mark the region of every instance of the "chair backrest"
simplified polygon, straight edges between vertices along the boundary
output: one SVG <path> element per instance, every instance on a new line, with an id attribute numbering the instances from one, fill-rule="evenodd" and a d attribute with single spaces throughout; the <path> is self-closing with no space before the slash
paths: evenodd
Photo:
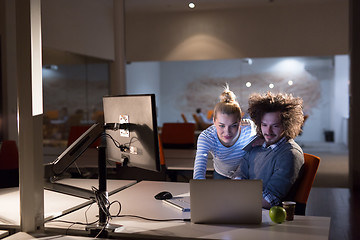
<path id="1" fill-rule="evenodd" d="M 60 118 L 59 117 L 59 111 L 57 110 L 49 110 L 47 111 L 46 111 L 44 115 L 48 118 L 52 120 Z"/>
<path id="2" fill-rule="evenodd" d="M 185 115 L 182 113 L 181 116 L 185 123 L 188 123 L 188 121 Z"/>
<path id="3" fill-rule="evenodd" d="M 192 114 L 194 121 L 195 119 L 195 123 L 196 125 L 195 126 L 197 130 L 201 130 L 201 123 L 197 115 L 196 114 Z"/>
<path id="4" fill-rule="evenodd" d="M 301 203 L 306 204 L 317 172 L 320 161 L 320 158 L 314 155 L 310 154 L 304 153 L 304 161 L 303 170 L 300 183 L 299 183 L 294 199 L 297 202 Z"/>
<path id="5" fill-rule="evenodd" d="M 193 114 L 193 117 L 195 121 L 196 125 L 196 129 L 199 130 L 203 130 L 207 128 L 213 124 L 211 124 L 205 123 L 202 119 L 195 114 Z"/>
<path id="6" fill-rule="evenodd" d="M 90 125 L 74 125 L 76 126 L 71 126 L 69 132 L 68 141 L 67 146 L 69 146 L 75 141 L 92 126 Z M 90 145 L 91 148 L 95 148 L 100 145 L 101 141 L 100 136 L 94 143 Z"/>
<path id="7" fill-rule="evenodd" d="M 304 153 L 304 164 L 301 169 L 299 177 L 293 186 L 288 195 L 287 200 L 295 201 L 297 203 L 296 207 L 295 214 L 300 215 L 305 215 L 305 210 L 307 201 L 314 181 L 318 168 L 320 162 L 320 158 L 314 155 L 310 154 Z"/>
<path id="8" fill-rule="evenodd" d="M 165 166 L 165 159 L 164 154 L 163 147 L 160 134 L 158 134 L 159 149 L 160 165 Z"/>
<path id="9" fill-rule="evenodd" d="M 162 128 L 161 137 L 162 144 L 164 148 L 193 148 L 195 145 L 195 124 L 193 123 L 164 123 Z"/>
<path id="10" fill-rule="evenodd" d="M 213 110 L 209 110 L 207 113 L 207 117 L 208 119 L 212 119 L 213 117 L 214 110 L 213 112 Z"/>

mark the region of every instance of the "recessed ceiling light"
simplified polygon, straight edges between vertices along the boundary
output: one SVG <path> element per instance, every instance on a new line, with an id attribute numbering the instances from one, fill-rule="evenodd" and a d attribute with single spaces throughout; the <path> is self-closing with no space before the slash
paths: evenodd
<path id="1" fill-rule="evenodd" d="M 190 9 L 191 7 L 191 9 L 195 8 L 195 4 L 192 2 L 191 1 L 188 5 Z"/>
<path id="2" fill-rule="evenodd" d="M 246 88 L 247 86 L 248 88 L 251 87 L 252 83 L 251 85 L 251 82 L 247 82 L 246 84 Z"/>
<path id="3" fill-rule="evenodd" d="M 272 83 L 270 83 L 269 86 L 269 88 L 272 88 L 270 89 L 274 88 L 274 84 Z"/>

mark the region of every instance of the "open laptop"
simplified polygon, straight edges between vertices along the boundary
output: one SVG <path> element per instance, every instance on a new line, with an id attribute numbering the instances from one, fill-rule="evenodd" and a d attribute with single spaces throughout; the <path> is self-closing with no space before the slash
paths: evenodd
<path id="1" fill-rule="evenodd" d="M 219 224 L 260 224 L 262 221 L 262 180 L 218 180 L 212 179 L 200 180 L 190 179 L 190 196 L 191 222 L 196 223 Z"/>

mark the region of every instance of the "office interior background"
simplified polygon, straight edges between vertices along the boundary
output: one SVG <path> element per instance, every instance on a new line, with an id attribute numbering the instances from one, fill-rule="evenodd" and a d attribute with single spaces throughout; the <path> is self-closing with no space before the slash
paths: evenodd
<path id="1" fill-rule="evenodd" d="M 348 135 L 349 97 L 349 62 L 347 54 L 334 56 L 253 58 L 222 60 L 203 60 L 193 61 L 131 62 L 126 65 L 126 82 L 128 94 L 134 94 L 155 93 L 157 102 L 158 124 L 160 127 L 165 122 L 183 122 L 181 114 L 185 115 L 189 122 L 195 122 L 192 116 L 197 108 L 201 108 L 205 114 L 213 108 L 225 84 L 228 83 L 237 96 L 242 108 L 246 112 L 248 96 L 253 92 L 280 91 L 302 97 L 304 101 L 304 111 L 307 116 L 302 134 L 296 139 L 300 142 L 312 143 L 317 142 L 335 142 L 347 147 Z M 91 64 L 49 65 L 43 66 L 44 92 L 44 106 L 49 128 L 45 128 L 44 137 L 48 140 L 67 139 L 63 128 L 56 128 L 57 125 L 61 125 L 66 118 L 69 125 L 90 124 L 98 120 L 99 114 L 102 110 L 102 96 L 109 94 L 109 64 Z M 49 145 L 58 141 L 48 141 Z"/>
<path id="2" fill-rule="evenodd" d="M 216 1 L 198 2 L 196 9 L 191 9 L 181 0 L 171 2 L 134 0 L 130 1 L 96 0 L 59 1 L 48 0 L 41 2 L 44 124 L 50 123 L 59 124 L 63 115 L 73 116 L 74 122 L 91 123 L 96 120 L 96 113 L 102 110 L 102 96 L 112 94 L 156 93 L 157 98 L 158 124 L 182 121 L 180 113 L 184 114 L 193 122 L 191 115 L 199 106 L 205 111 L 212 109 L 224 84 L 228 83 L 237 95 L 243 110 L 247 108 L 247 99 L 250 93 L 258 91 L 285 91 L 304 98 L 305 113 L 309 116 L 305 123 L 304 130 L 298 141 L 307 142 L 326 141 L 326 134 L 333 135 L 328 140 L 348 146 L 349 92 L 349 2 L 336 0 L 296 1 L 227 1 L 220 4 Z M 2 114 L 1 137 L 8 139 L 17 139 L 17 112 L 16 81 L 16 61 L 15 2 L 2 0 L 1 16 L 2 90 Z M 67 129 L 61 133 L 44 128 L 44 138 L 52 140 L 66 139 Z"/>
<path id="3" fill-rule="evenodd" d="M 305 144 L 312 142 L 326 142 L 325 133 L 333 132 L 333 142 L 342 144 L 347 148 L 347 134 L 349 114 L 349 1 L 335 0 L 290 1 L 286 0 L 224 1 L 220 5 L 215 1 L 198 1 L 196 9 L 190 9 L 181 1 L 113 0 L 43 0 L 42 5 L 42 25 L 44 112 L 44 125 L 49 115 L 54 124 L 60 122 L 61 111 L 65 106 L 69 117 L 77 112 L 81 114 L 80 123 L 92 123 L 97 111 L 102 109 L 101 96 L 109 94 L 156 93 L 157 97 L 158 122 L 160 126 L 165 122 L 182 122 L 180 114 L 184 113 L 191 120 L 191 114 L 200 106 L 205 112 L 217 99 L 223 85 L 228 82 L 239 98 L 242 107 L 246 110 L 246 99 L 251 91 L 286 90 L 305 99 L 306 112 L 309 116 L 305 124 L 303 134 L 297 139 Z M 1 82 L 1 138 L 6 139 L 18 139 L 17 116 L 17 63 L 16 46 L 17 36 L 16 30 L 15 1 L 0 0 Z M 55 131 L 44 132 L 44 144 L 57 144 L 64 148 L 64 136 Z M 299 72 L 296 77 L 289 75 L 290 67 L 277 68 L 286 61 Z"/>
<path id="4" fill-rule="evenodd" d="M 159 1 L 150 4 L 143 1 L 124 1 L 125 43 L 126 53 L 124 71 L 126 75 L 126 90 L 121 93 L 128 94 L 156 93 L 158 120 L 159 127 L 165 122 L 181 122 L 181 113 L 185 114 L 190 121 L 197 107 L 201 107 L 204 111 L 210 110 L 216 101 L 223 85 L 227 82 L 237 95 L 242 108 L 246 110 L 249 93 L 260 91 L 285 91 L 304 98 L 305 112 L 309 115 L 299 140 L 310 142 L 326 141 L 325 134 L 330 132 L 335 142 L 347 145 L 347 122 L 349 115 L 349 71 L 348 48 L 348 1 L 319 0 L 310 2 L 296 1 L 290 4 L 285 1 L 232 1 L 219 5 L 212 1 L 206 4 L 200 1 L 195 9 L 189 9 L 183 1 L 175 1 L 170 4 Z M 64 108 L 69 116 L 82 113 L 81 121 L 90 123 L 96 119 L 96 112 L 102 109 L 102 95 L 111 94 L 111 62 L 115 57 L 114 48 L 114 16 L 116 12 L 113 1 L 70 2 L 49 0 L 42 3 L 44 113 L 51 118 L 60 118 Z M 60 134 L 45 132 L 53 138 L 59 138 Z M 322 16 L 318 17 L 320 11 Z"/>
<path id="5" fill-rule="evenodd" d="M 307 116 L 302 135 L 296 139 L 302 144 L 317 142 L 335 142 L 347 150 L 349 109 L 349 69 L 348 42 L 349 24 L 348 1 L 330 0 L 302 1 L 229 1 L 220 4 L 216 1 L 198 2 L 196 9 L 191 9 L 181 0 L 171 2 L 134 0 L 130 1 L 96 0 L 59 1 L 49 0 L 41 2 L 43 82 L 44 134 L 44 145 L 65 148 L 70 125 L 91 124 L 101 118 L 103 95 L 156 93 L 158 125 L 162 126 L 163 122 L 182 122 L 182 113 L 191 121 L 196 108 L 200 107 L 205 112 L 213 108 L 226 82 L 236 94 L 243 110 L 246 111 L 248 96 L 253 92 L 282 91 L 304 98 L 304 111 Z M 16 123 L 17 103 L 15 91 L 17 87 L 16 76 L 15 39 L 15 3 L 3 0 L 0 14 L 4 20 L 1 26 L 2 66 L 2 138 L 17 140 L 17 127 Z M 69 123 L 65 127 L 64 118 Z"/>

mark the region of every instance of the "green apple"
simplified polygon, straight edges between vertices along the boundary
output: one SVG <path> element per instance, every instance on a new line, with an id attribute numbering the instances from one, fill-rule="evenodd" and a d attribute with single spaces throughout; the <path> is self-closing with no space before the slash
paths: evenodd
<path id="1" fill-rule="evenodd" d="M 281 223 L 285 221 L 286 217 L 286 211 L 283 207 L 279 206 L 272 206 L 269 211 L 269 215 L 272 221 L 276 223 Z"/>

